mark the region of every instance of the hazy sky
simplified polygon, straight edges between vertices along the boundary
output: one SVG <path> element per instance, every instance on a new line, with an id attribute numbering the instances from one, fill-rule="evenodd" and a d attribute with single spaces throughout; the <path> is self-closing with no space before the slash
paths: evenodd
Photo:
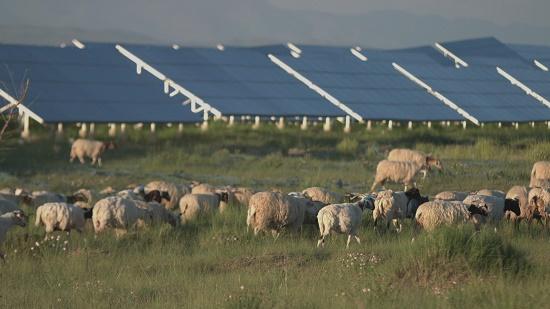
<path id="1" fill-rule="evenodd" d="M 0 0 L 0 41 L 36 41 L 52 42 L 74 36 L 87 40 L 113 40 L 147 42 L 183 42 L 188 44 L 209 45 L 219 42 L 242 45 L 264 44 L 291 41 L 317 44 L 355 44 L 374 47 L 392 47 L 424 44 L 432 42 L 493 35 L 503 40 L 513 42 L 550 44 L 550 20 L 547 16 L 550 11 L 550 0 L 308 0 L 43 0 Z"/>

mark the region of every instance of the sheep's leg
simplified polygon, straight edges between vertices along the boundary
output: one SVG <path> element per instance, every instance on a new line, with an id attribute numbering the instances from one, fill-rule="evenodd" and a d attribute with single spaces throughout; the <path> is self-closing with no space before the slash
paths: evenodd
<path id="1" fill-rule="evenodd" d="M 91 166 L 95 165 L 97 161 L 96 157 L 92 157 L 91 165 L 93 165 Z"/>
<path id="2" fill-rule="evenodd" d="M 0 252 L 0 259 L 1 259 L 4 264 L 5 262 L 5 254 L 2 252 Z"/>
<path id="3" fill-rule="evenodd" d="M 349 248 L 349 243 L 350 245 L 352 235 L 350 234 L 349 233 L 347 241 L 346 248 Z"/>
<path id="4" fill-rule="evenodd" d="M 275 241 L 277 240 L 280 234 L 277 230 L 271 230 L 272 234 L 272 237 L 273 235 Z"/>
<path id="5" fill-rule="evenodd" d="M 424 180 L 426 178 L 427 174 L 427 170 L 422 170 L 421 172 L 423 176 L 422 175 L 422 180 Z"/>
<path id="6" fill-rule="evenodd" d="M 325 236 L 327 235 L 321 235 L 320 239 L 318 240 L 317 247 L 321 247 L 320 246 L 324 247 L 325 243 Z"/>
<path id="7" fill-rule="evenodd" d="M 85 164 L 84 156 L 78 156 L 79 160 L 81 164 Z"/>
<path id="8" fill-rule="evenodd" d="M 100 156 L 97 160 L 99 168 L 100 167 L 102 166 L 102 161 Z"/>
<path id="9" fill-rule="evenodd" d="M 356 235 L 354 235 L 355 240 L 356 240 L 359 245 L 361 244 L 360 238 Z"/>

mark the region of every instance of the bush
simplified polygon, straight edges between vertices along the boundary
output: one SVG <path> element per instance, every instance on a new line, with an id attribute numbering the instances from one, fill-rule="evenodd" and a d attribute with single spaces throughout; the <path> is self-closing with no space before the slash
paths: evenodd
<path id="1" fill-rule="evenodd" d="M 346 137 L 339 143 L 338 143 L 336 147 L 338 152 L 342 154 L 351 155 L 356 154 L 357 150 L 359 146 L 359 142 L 355 139 Z"/>

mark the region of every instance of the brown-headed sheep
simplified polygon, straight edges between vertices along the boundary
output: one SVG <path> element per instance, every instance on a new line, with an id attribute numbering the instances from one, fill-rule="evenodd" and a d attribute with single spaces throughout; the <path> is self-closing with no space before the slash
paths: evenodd
<path id="1" fill-rule="evenodd" d="M 432 166 L 439 170 L 443 170 L 443 167 L 441 161 L 429 154 L 428 155 L 422 152 L 416 150 L 406 149 L 394 149 L 389 152 L 387 159 L 391 161 L 408 161 L 415 162 L 426 167 L 422 170 L 425 178 L 426 174 L 426 170 L 429 170 Z"/>
<path id="2" fill-rule="evenodd" d="M 374 192 L 377 187 L 381 185 L 383 186 L 385 182 L 389 180 L 398 183 L 404 183 L 406 191 L 408 186 L 412 185 L 416 187 L 415 179 L 418 173 L 424 166 L 419 164 L 415 162 L 403 162 L 395 161 L 383 160 L 378 163 L 376 171 L 375 179 L 370 191 Z"/>
<path id="3" fill-rule="evenodd" d="M 395 192 L 389 190 L 378 192 L 374 204 L 373 217 L 375 228 L 380 220 L 384 220 L 387 226 L 392 222 L 398 233 L 402 230 L 401 220 L 407 218 L 414 218 L 416 211 L 421 204 L 428 202 L 428 198 L 421 196 L 419 190 L 415 188 L 413 188 L 405 192 Z"/>
<path id="4" fill-rule="evenodd" d="M 152 181 L 147 184 L 144 188 L 144 193 L 147 194 L 153 190 L 157 190 L 162 193 L 163 192 L 167 192 L 170 197 L 169 201 L 163 201 L 162 204 L 168 209 L 173 209 L 177 206 L 180 199 L 183 195 L 179 187 L 172 183 L 164 181 Z"/>
<path id="5" fill-rule="evenodd" d="M 98 166 L 102 166 L 102 160 L 101 155 L 108 149 L 114 149 L 116 145 L 112 142 L 104 142 L 92 140 L 84 139 L 76 139 L 72 144 L 70 155 L 70 162 L 72 163 L 76 157 L 83 165 L 85 162 L 85 158 L 88 157 L 92 159 L 92 165 L 96 164 L 97 161 Z"/>

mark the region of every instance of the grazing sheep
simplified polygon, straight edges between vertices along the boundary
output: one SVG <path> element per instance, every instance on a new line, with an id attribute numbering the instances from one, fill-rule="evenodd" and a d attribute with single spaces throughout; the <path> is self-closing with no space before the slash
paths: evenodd
<path id="1" fill-rule="evenodd" d="M 422 170 L 423 174 L 423 178 L 425 178 L 428 170 L 433 166 L 439 170 L 443 170 L 442 164 L 440 160 L 430 155 L 427 155 L 422 152 L 414 150 L 408 149 L 394 149 L 389 152 L 387 159 L 391 161 L 400 161 L 405 162 L 409 161 L 411 162 L 415 162 L 426 167 Z"/>
<path id="2" fill-rule="evenodd" d="M 220 209 L 220 203 L 227 202 L 228 196 L 226 192 L 221 194 L 188 194 L 181 198 L 179 204 L 180 209 L 181 223 L 184 224 L 195 219 L 200 216 L 206 216 L 210 215 L 214 213 Z"/>
<path id="3" fill-rule="evenodd" d="M 415 162 L 401 162 L 397 161 L 381 160 L 377 166 L 375 180 L 371 188 L 371 191 L 374 192 L 377 187 L 384 184 L 387 180 L 391 180 L 391 181 L 405 184 L 405 191 L 410 184 L 416 187 L 415 179 L 418 173 L 425 166 L 419 164 Z"/>
<path id="4" fill-rule="evenodd" d="M 88 204 L 89 205 L 93 205 L 96 201 L 98 197 L 97 193 L 91 190 L 87 189 L 80 189 L 73 193 L 73 195 L 77 200 Z"/>
<path id="5" fill-rule="evenodd" d="M 487 214 L 486 219 L 494 223 L 500 222 L 504 217 L 505 211 L 510 210 L 518 213 L 516 214 L 519 215 L 519 206 L 514 209 L 506 209 L 505 198 L 495 197 L 497 196 L 487 195 L 471 194 L 464 199 L 463 203 L 467 205 L 473 205 L 484 210 Z"/>
<path id="6" fill-rule="evenodd" d="M 25 227 L 27 223 L 27 217 L 22 210 L 16 210 L 11 212 L 0 215 L 0 246 L 2 245 L 5 239 L 7 233 L 9 229 L 13 226 L 18 226 Z M 0 252 L 0 257 L 3 261 L 5 257 L 4 253 Z"/>
<path id="7" fill-rule="evenodd" d="M 466 205 L 465 203 L 458 201 L 449 201 L 437 200 L 425 203 L 419 206 L 415 216 L 415 221 L 417 226 L 427 231 L 432 231 L 436 228 L 443 225 L 459 224 L 463 223 L 472 222 L 478 231 L 481 223 L 481 218 L 487 216 L 486 210 L 473 205 Z"/>
<path id="8" fill-rule="evenodd" d="M 535 163 L 534 163 L 531 174 L 530 185 L 528 185 L 532 188 L 540 187 L 541 188 L 550 188 L 550 161 L 540 161 Z"/>
<path id="9" fill-rule="evenodd" d="M 101 200 L 96 203 L 93 208 L 92 220 L 93 222 L 95 232 L 99 233 L 103 231 L 107 228 L 114 228 L 117 236 L 121 236 L 122 234 L 126 233 L 128 229 L 136 226 L 140 220 L 149 223 L 152 219 L 152 215 L 148 210 L 137 207 L 136 202 L 132 200 L 118 197 L 108 197 Z"/>
<path id="10" fill-rule="evenodd" d="M 255 236 L 261 231 L 271 231 L 274 236 L 278 236 L 283 229 L 288 229 L 295 232 L 302 226 L 304 219 L 307 201 L 304 199 L 287 196 L 277 192 L 258 192 L 251 197 L 247 215 L 247 227 L 253 229 Z"/>
<path id="11" fill-rule="evenodd" d="M 132 200 L 137 201 L 144 201 L 144 199 L 142 195 L 138 193 L 134 192 L 134 190 L 128 189 L 120 191 L 115 195 L 118 197 Z"/>
<path id="12" fill-rule="evenodd" d="M 313 201 L 308 197 L 304 196 L 304 194 L 300 192 L 291 192 L 286 195 L 298 199 L 303 199 L 306 206 L 304 220 L 303 224 L 312 224 L 317 225 L 317 216 L 319 211 L 324 207 L 328 205 L 328 204 L 321 202 L 317 201 Z"/>
<path id="13" fill-rule="evenodd" d="M 328 191 L 327 189 L 319 187 L 311 187 L 302 191 L 303 195 L 313 201 L 318 201 L 327 204 L 340 203 L 343 199 L 342 195 L 334 192 Z"/>
<path id="14" fill-rule="evenodd" d="M 523 186 L 513 186 L 507 193 L 505 197 L 507 201 L 508 200 L 516 200 L 518 203 L 520 211 L 520 215 L 518 216 L 512 211 L 508 211 L 505 213 L 505 217 L 511 220 L 515 221 L 519 219 L 527 218 L 529 216 L 528 193 L 527 188 Z"/>
<path id="15" fill-rule="evenodd" d="M 74 229 L 81 233 L 84 229 L 85 224 L 84 211 L 77 206 L 65 203 L 47 203 L 37 208 L 35 226 L 45 225 L 46 236 L 56 230 L 69 232 Z"/>
<path id="16" fill-rule="evenodd" d="M 372 199 L 369 204 L 368 198 L 369 197 L 365 197 L 359 201 L 354 203 L 332 204 L 325 207 L 320 210 L 317 217 L 320 233 L 320 239 L 318 240 L 317 247 L 324 246 L 326 237 L 332 232 L 348 235 L 346 246 L 348 248 L 351 241 L 351 237 L 354 237 L 358 244 L 360 244 L 360 239 L 357 234 L 359 228 L 362 220 L 364 210 L 370 205 L 372 205 Z"/>
<path id="17" fill-rule="evenodd" d="M 115 149 L 115 145 L 112 141 L 108 142 L 104 142 L 84 139 L 78 139 L 73 142 L 71 149 L 70 156 L 70 162 L 72 163 L 77 156 L 82 165 L 85 163 L 85 158 L 88 157 L 92 159 L 91 165 L 95 165 L 97 161 L 98 166 L 102 166 L 102 154 L 108 149 L 110 150 Z"/>
<path id="18" fill-rule="evenodd" d="M 255 191 L 249 188 L 243 187 L 239 187 L 233 190 L 234 196 L 235 199 L 238 204 L 242 206 L 248 207 L 250 198 L 256 193 Z"/>
<path id="19" fill-rule="evenodd" d="M 528 206 L 529 210 L 527 219 L 529 224 L 531 223 L 533 219 L 537 219 L 539 221 L 544 220 L 545 225 L 548 227 L 550 223 L 550 193 L 548 189 L 540 188 L 534 188 L 529 191 L 528 198 Z"/>
<path id="20" fill-rule="evenodd" d="M 405 192 L 395 192 L 389 190 L 378 192 L 374 204 L 373 216 L 375 228 L 380 220 L 385 220 L 388 227 L 391 222 L 399 233 L 402 229 L 402 225 L 400 220 L 406 218 L 414 218 L 416 212 L 419 206 L 424 203 L 429 201 L 427 197 L 422 197 L 418 189 L 413 188 Z"/>
<path id="21" fill-rule="evenodd" d="M 161 203 L 168 209 L 173 209 L 177 206 L 180 199 L 183 196 L 180 189 L 174 184 L 169 182 L 163 181 L 152 181 L 145 186 L 144 191 L 146 194 L 153 190 L 157 190 L 161 192 L 166 192 L 170 197 L 170 199 Z"/>
<path id="22" fill-rule="evenodd" d="M 165 223 L 169 224 L 174 227 L 178 224 L 178 215 L 169 210 L 165 208 L 165 206 L 157 202 L 146 202 L 136 201 L 136 206 L 142 209 L 148 210 L 151 214 L 152 218 L 152 223 L 155 225 L 159 225 Z"/>
<path id="23" fill-rule="evenodd" d="M 434 199 L 436 200 L 449 201 L 463 201 L 469 194 L 468 192 L 452 191 L 444 191 L 435 195 Z"/>
<path id="24" fill-rule="evenodd" d="M 201 183 L 203 184 L 199 184 L 192 187 L 191 192 L 193 194 L 214 194 L 216 193 L 216 189 L 215 187 L 211 185 L 206 183 Z"/>
<path id="25" fill-rule="evenodd" d="M 5 199 L 1 197 L 0 198 L 0 215 L 17 210 L 17 204 L 10 200 Z"/>
<path id="26" fill-rule="evenodd" d="M 504 199 L 506 195 L 503 191 L 497 190 L 486 189 L 482 189 L 472 194 L 474 194 L 488 196 L 492 196 Z"/>

